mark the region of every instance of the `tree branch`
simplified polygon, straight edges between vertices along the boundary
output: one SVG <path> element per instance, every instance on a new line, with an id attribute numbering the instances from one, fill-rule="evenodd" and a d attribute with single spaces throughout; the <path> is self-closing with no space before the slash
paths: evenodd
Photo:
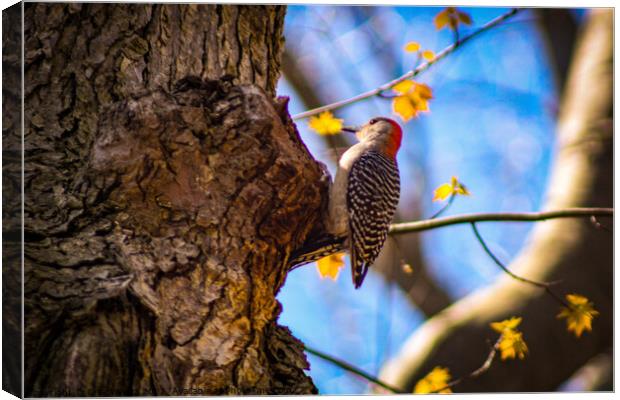
<path id="1" fill-rule="evenodd" d="M 411 222 L 396 224 L 392 224 L 389 231 L 390 234 L 398 234 L 428 230 L 449 225 L 477 222 L 494 221 L 539 221 L 558 218 L 580 217 L 603 216 L 613 216 L 613 208 L 567 208 L 555 210 L 540 212 L 508 213 L 475 213 Z"/>
<path id="2" fill-rule="evenodd" d="M 515 274 L 506 267 L 495 255 L 490 249 L 480 234 L 476 226 L 475 222 L 471 222 L 471 224 L 474 234 L 486 253 L 488 254 L 495 263 L 497 265 L 507 274 L 514 279 L 537 287 L 542 288 L 553 298 L 566 308 L 571 308 L 561 297 L 551 290 L 551 285 L 558 282 L 547 283 L 549 282 L 541 282 L 532 280 L 519 276 Z"/>
<path id="3" fill-rule="evenodd" d="M 318 350 L 312 348 L 305 345 L 305 350 L 310 353 L 339 367 L 345 370 L 355 374 L 388 390 L 394 393 L 408 393 L 406 392 L 387 384 L 375 377 L 346 362 L 326 354 Z"/>
<path id="4" fill-rule="evenodd" d="M 353 97 L 300 113 L 293 116 L 293 120 L 301 119 L 318 114 L 325 111 L 337 109 L 371 97 L 380 95 L 385 91 L 390 89 L 397 84 L 407 79 L 415 77 L 428 69 L 437 62 L 453 52 L 464 44 L 480 34 L 500 24 L 516 14 L 521 10 L 515 8 L 510 11 L 490 21 L 477 30 L 443 49 L 442 51 L 436 54 L 435 58 L 422 64 L 414 69 L 397 78 L 374 89 L 357 95 Z"/>

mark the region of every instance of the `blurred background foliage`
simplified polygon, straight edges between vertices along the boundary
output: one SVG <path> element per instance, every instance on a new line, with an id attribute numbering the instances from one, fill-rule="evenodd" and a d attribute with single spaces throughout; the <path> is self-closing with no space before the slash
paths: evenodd
<path id="1" fill-rule="evenodd" d="M 523 212 L 540 210 L 552 158 L 556 115 L 570 50 L 585 10 L 557 10 L 530 9 L 474 39 L 418 77 L 417 81 L 430 85 L 434 95 L 429 111 L 403 125 L 403 144 L 398 157 L 402 185 L 397 221 L 408 221 L 428 218 L 443 205 L 432 201 L 434 189 L 455 174 L 467 187 L 473 196 L 457 198 L 444 215 L 478 212 Z M 376 376 L 384 362 L 396 353 L 404 340 L 427 318 L 454 301 L 494 281 L 502 273 L 480 247 L 467 224 L 400 236 L 396 245 L 390 241 L 360 290 L 354 290 L 349 277 L 348 263 L 336 281 L 320 278 L 313 263 L 291 273 L 278 297 L 284 308 L 279 321 L 309 346 L 346 361 Z M 455 40 L 451 30 L 436 30 L 432 20 L 441 7 L 335 6 L 290 6 L 285 21 L 286 50 L 278 94 L 290 97 L 290 111 L 293 115 L 314 107 L 350 97 L 398 77 L 415 66 L 416 56 L 403 50 L 403 46 L 412 40 L 437 53 Z M 494 253 L 506 264 L 521 250 L 532 223 L 489 222 L 478 227 Z M 311 374 L 321 394 L 350 394 L 367 392 L 368 382 L 310 354 Z M 307 119 L 296 121 L 303 140 L 316 159 L 326 163 L 333 177 L 336 157 L 353 141 L 353 137 L 320 137 L 308 129 Z M 375 115 L 393 116 L 390 100 L 375 97 L 333 112 L 348 125 L 362 124 Z M 509 10 L 505 8 L 464 8 L 474 24 L 459 27 L 461 37 Z M 413 268 L 403 270 L 401 259 Z"/>

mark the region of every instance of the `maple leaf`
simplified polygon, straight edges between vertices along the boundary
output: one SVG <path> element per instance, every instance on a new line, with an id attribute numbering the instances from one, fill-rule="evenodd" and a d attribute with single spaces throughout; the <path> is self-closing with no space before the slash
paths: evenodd
<path id="1" fill-rule="evenodd" d="M 523 339 L 523 334 L 517 330 L 513 329 L 507 329 L 503 331 L 500 339 L 499 346 L 498 345 L 501 355 L 501 359 L 505 360 L 509 358 L 513 358 L 519 357 L 519 359 L 523 359 L 528 351 L 527 345 Z"/>
<path id="2" fill-rule="evenodd" d="M 451 378 L 448 368 L 443 368 L 439 367 L 436 367 L 423 378 L 417 382 L 414 388 L 414 393 L 421 394 L 438 392 L 436 391 L 441 390 L 437 393 L 452 393 L 451 388 L 445 388 Z"/>
<path id="3" fill-rule="evenodd" d="M 409 42 L 404 46 L 404 50 L 407 52 L 415 52 L 419 51 L 421 47 L 419 43 L 418 42 L 414 42 L 412 41 L 413 42 Z"/>
<path id="4" fill-rule="evenodd" d="M 573 331 L 576 337 L 580 337 L 584 330 L 591 331 L 592 329 L 592 319 L 600 313 L 593 308 L 593 303 L 591 302 L 584 296 L 576 294 L 568 294 L 566 297 L 570 307 L 563 307 L 557 317 L 558 318 L 566 318 L 568 332 Z"/>
<path id="5" fill-rule="evenodd" d="M 502 360 L 519 357 L 519 359 L 523 359 L 528 351 L 527 346 L 523 338 L 523 334 L 515 328 L 521 323 L 522 319 L 521 317 L 512 317 L 512 318 L 497 322 L 489 323 L 492 329 L 501 334 L 498 346 Z"/>
<path id="6" fill-rule="evenodd" d="M 310 118 L 309 123 L 309 127 L 316 132 L 321 135 L 329 135 L 338 134 L 342 129 L 343 124 L 343 120 L 335 118 L 330 111 L 325 111 L 317 117 L 314 116 Z"/>
<path id="7" fill-rule="evenodd" d="M 398 94 L 394 99 L 392 104 L 394 113 L 400 116 L 405 121 L 418 116 L 418 112 L 424 112 L 429 111 L 428 100 L 432 99 L 432 89 L 427 85 L 409 80 L 405 80 L 395 85 L 392 89 L 394 91 Z"/>
<path id="8" fill-rule="evenodd" d="M 453 195 L 459 195 L 468 196 L 471 194 L 462 182 L 461 184 L 456 176 L 451 176 L 451 183 L 445 183 L 436 188 L 434 192 L 433 202 L 438 201 L 442 201 Z"/>
<path id="9" fill-rule="evenodd" d="M 452 30 L 456 30 L 459 24 L 471 25 L 472 21 L 471 17 L 466 13 L 454 7 L 446 7 L 435 16 L 434 21 L 435 26 L 437 30 L 443 29 L 444 27 L 449 26 Z"/>
<path id="10" fill-rule="evenodd" d="M 341 252 L 324 257 L 317 261 L 317 269 L 321 278 L 328 277 L 335 281 L 336 281 L 341 268 L 344 266 L 344 260 L 343 260 L 345 253 Z"/>

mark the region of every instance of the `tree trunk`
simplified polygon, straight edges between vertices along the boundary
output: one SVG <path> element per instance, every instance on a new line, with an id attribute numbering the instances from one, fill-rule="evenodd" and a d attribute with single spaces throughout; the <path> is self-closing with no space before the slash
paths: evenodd
<path id="1" fill-rule="evenodd" d="M 553 288 L 560 293 L 580 293 L 592 300 L 600 315 L 594 320 L 592 332 L 586 332 L 579 340 L 567 331 L 565 321 L 556 319 L 559 309 L 558 303 L 540 289 L 505 276 L 496 283 L 463 299 L 424 324 L 405 344 L 400 354 L 385 366 L 380 377 L 388 383 L 409 390 L 415 382 L 437 365 L 448 367 L 455 378 L 467 375 L 482 365 L 490 349 L 488 341 L 494 342 L 498 335 L 490 329 L 489 323 L 516 316 L 524 317 L 520 326 L 530 351 L 525 360 L 503 362 L 497 359 L 489 370 L 475 379 L 467 380 L 455 387 L 454 391 L 475 392 L 500 391 L 553 391 L 592 357 L 608 350 L 613 345 L 613 241 L 611 232 L 599 230 L 587 219 L 565 219 L 537 223 L 525 248 L 509 269 L 518 275 L 540 281 L 562 281 Z M 591 11 L 576 48 L 568 78 L 559 118 L 557 140 L 558 150 L 549 185 L 545 209 L 585 206 L 609 207 L 613 205 L 613 134 L 612 128 L 613 46 L 613 12 L 604 8 Z M 611 221 L 600 221 L 607 226 Z"/>
<path id="2" fill-rule="evenodd" d="M 23 397 L 21 376 L 22 368 L 22 272 L 22 211 L 21 150 L 22 146 L 21 77 L 22 53 L 22 31 L 21 26 L 22 4 L 18 3 L 4 10 L 2 14 L 3 22 L 3 32 L 2 55 L 3 59 L 2 122 L 2 258 L 2 389 L 18 397 Z"/>
<path id="3" fill-rule="evenodd" d="M 302 370 L 308 368 L 301 343 L 276 322 L 281 309 L 275 297 L 286 276 L 288 254 L 302 242 L 320 214 L 327 188 L 322 171 L 309 155 L 287 113 L 285 100 L 273 101 L 279 67 L 285 6 L 53 4 L 29 4 L 25 8 L 25 345 L 25 396 L 82 395 L 94 396 L 253 393 L 314 393 L 317 389 Z"/>

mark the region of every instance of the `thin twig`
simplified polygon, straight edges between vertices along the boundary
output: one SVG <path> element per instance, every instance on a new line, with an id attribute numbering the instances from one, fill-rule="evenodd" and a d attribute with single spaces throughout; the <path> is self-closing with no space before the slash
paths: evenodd
<path id="1" fill-rule="evenodd" d="M 454 43 L 459 43 L 459 35 L 458 24 L 453 31 L 454 33 Z"/>
<path id="2" fill-rule="evenodd" d="M 430 220 L 434 219 L 438 217 L 450 207 L 454 200 L 456 196 L 456 194 L 454 193 L 452 193 L 447 203 L 434 214 L 429 218 Z"/>
<path id="3" fill-rule="evenodd" d="M 376 384 L 394 393 L 408 393 L 400 389 L 394 387 L 388 384 L 383 382 L 377 378 L 344 361 L 343 361 L 312 348 L 305 345 L 305 350 L 310 353 L 327 361 L 343 369 L 362 377 L 367 380 Z"/>
<path id="4" fill-rule="evenodd" d="M 526 283 L 531 284 L 538 287 L 543 288 L 548 288 L 549 284 L 545 282 L 540 282 L 521 277 L 515 274 L 508 269 L 494 254 L 490 249 L 484 240 L 481 236 L 474 222 L 470 223 L 474 233 L 474 234 L 486 253 L 502 270 L 514 279 Z"/>
<path id="5" fill-rule="evenodd" d="M 313 109 L 294 115 L 292 120 L 297 120 L 318 114 L 325 111 L 337 109 L 351 104 L 377 95 L 385 91 L 390 89 L 397 84 L 405 80 L 415 77 L 428 69 L 437 62 L 453 52 L 464 44 L 480 34 L 500 24 L 516 14 L 520 10 L 515 8 L 510 11 L 490 21 L 477 30 L 464 37 L 459 41 L 445 48 L 440 52 L 436 54 L 435 58 L 420 65 L 414 69 L 397 78 L 374 89 L 357 95 L 353 97 Z"/>
<path id="6" fill-rule="evenodd" d="M 563 209 L 541 212 L 507 213 L 475 213 L 411 222 L 392 224 L 389 231 L 390 234 L 398 234 L 428 230 L 440 227 L 451 225 L 475 222 L 496 221 L 513 221 L 517 222 L 524 221 L 539 221 L 558 218 L 576 217 L 605 216 L 613 216 L 613 208 L 567 208 Z"/>
<path id="7" fill-rule="evenodd" d="M 548 294 L 565 307 L 570 308 L 569 306 L 561 297 L 551 290 L 551 286 L 553 283 L 535 281 L 517 275 L 512 272 L 501 262 L 499 260 L 489 248 L 481 236 L 474 222 L 471 222 L 472 228 L 477 239 L 485 251 L 500 268 L 511 277 L 516 280 L 539 287 L 544 289 Z"/>
<path id="8" fill-rule="evenodd" d="M 500 336 L 491 349 L 487 357 L 482 365 L 477 369 L 468 375 L 458 378 L 450 382 L 443 387 L 437 390 L 433 391 L 433 393 L 438 393 L 442 391 L 453 387 L 459 384 L 467 379 L 472 379 L 477 377 L 481 375 L 485 372 L 489 370 L 492 364 L 497 353 L 498 348 L 502 338 L 500 334 Z"/>

